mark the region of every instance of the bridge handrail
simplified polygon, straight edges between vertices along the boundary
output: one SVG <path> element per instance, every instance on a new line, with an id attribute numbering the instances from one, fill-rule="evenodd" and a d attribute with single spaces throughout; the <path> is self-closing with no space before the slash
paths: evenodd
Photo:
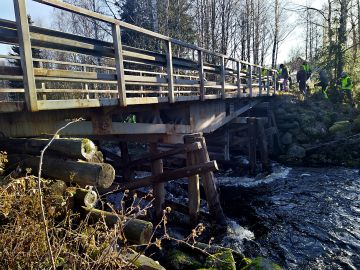
<path id="1" fill-rule="evenodd" d="M 169 37 L 159 33 L 128 23 L 119 20 L 102 14 L 79 7 L 57 0 L 33 0 L 33 1 L 44 4 L 67 11 L 71 12 L 91 18 L 99 20 L 103 22 L 118 25 L 127 29 L 134 31 L 162 40 L 171 42 L 175 44 L 195 50 L 199 50 L 205 53 L 224 58 L 232 61 L 241 63 L 246 65 L 250 65 L 254 67 L 258 67 L 264 69 L 275 72 L 278 70 L 275 69 L 267 68 L 263 66 L 255 64 L 242 60 L 237 59 L 223 54 L 208 50 L 193 44 L 187 43 L 177 39 Z"/>
<path id="2" fill-rule="evenodd" d="M 276 92 L 277 71 L 273 69 L 254 64 L 202 48 L 196 45 L 187 43 L 92 11 L 57 0 L 33 0 L 33 1 L 71 12 L 111 24 L 113 32 L 112 37 L 112 42 L 88 38 L 76 35 L 28 25 L 25 0 L 14 0 L 16 22 L 9 21 L 0 19 L 0 42 L 19 45 L 21 57 L 0 55 L 0 58 L 20 60 L 22 68 L 10 67 L 0 67 L 0 80 L 23 80 L 25 89 L 14 89 L 13 93 L 25 93 L 25 99 L 28 110 L 33 111 L 46 109 L 67 108 L 72 104 L 76 107 L 107 106 L 116 104 L 114 98 L 110 97 L 109 102 L 103 102 L 95 95 L 96 100 L 86 100 L 63 102 L 61 106 L 53 100 L 46 100 L 46 95 L 42 96 L 43 100 L 38 99 L 40 93 L 71 93 L 71 90 L 65 88 L 72 84 L 82 84 L 86 89 L 73 89 L 75 98 L 76 93 L 108 93 L 112 95 L 117 93 L 117 103 L 121 106 L 138 103 L 156 101 L 156 99 L 150 99 L 144 94 L 151 93 L 159 95 L 159 101 L 164 102 L 163 87 L 167 87 L 167 96 L 168 102 L 173 103 L 179 100 L 195 100 L 196 96 L 185 96 L 180 98 L 181 94 L 190 95 L 197 94 L 197 98 L 201 100 L 217 98 L 229 98 L 229 92 L 237 91 L 237 97 L 243 97 L 240 90 L 243 86 L 250 90 L 249 96 L 253 98 L 253 86 L 258 88 L 262 96 L 262 88 L 267 89 L 266 95 L 270 94 L 270 83 Z M 164 41 L 166 46 L 165 54 L 122 45 L 121 29 L 128 29 Z M 68 53 L 79 53 L 85 56 L 102 57 L 106 60 L 104 65 L 98 65 L 48 59 L 33 58 L 31 51 L 35 48 L 50 50 L 59 50 Z M 172 44 L 189 49 L 185 57 L 173 56 Z M 63 81 L 70 83 L 60 86 L 65 89 L 57 89 L 55 84 Z M 52 89 L 45 89 L 45 82 L 54 82 Z M 117 91 L 112 87 L 102 88 L 102 84 L 117 85 Z M 89 89 L 87 81 L 92 84 L 100 84 L 93 89 Z M 0 92 L 8 93 L 11 89 L 0 89 Z M 136 85 L 140 87 L 141 92 L 133 90 Z M 210 56 L 214 60 L 205 59 L 204 54 Z M 149 70 L 134 68 L 134 64 L 137 68 L 142 66 Z M 220 95 L 213 95 L 214 91 L 220 91 Z M 191 50 L 193 54 L 191 61 L 189 58 Z M 149 90 L 144 90 L 142 86 L 148 86 Z M 150 90 L 157 86 L 159 90 Z M 124 63 L 132 68 L 125 68 Z M 44 67 L 45 62 L 50 70 Z M 131 88 L 126 90 L 126 84 Z M 214 89 L 209 92 L 204 89 Z M 157 70 L 151 72 L 152 67 Z M 166 68 L 165 73 L 162 68 Z M 220 82 L 216 78 L 220 77 Z M 136 96 L 141 98 L 131 98 Z"/>

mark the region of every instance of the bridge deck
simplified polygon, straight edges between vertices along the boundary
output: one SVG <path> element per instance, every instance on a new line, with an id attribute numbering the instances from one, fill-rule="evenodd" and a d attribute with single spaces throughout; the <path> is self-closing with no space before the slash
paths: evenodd
<path id="1" fill-rule="evenodd" d="M 34 0 L 34 1 L 84 16 L 102 23 L 113 32 L 102 41 L 72 34 L 28 25 L 25 0 L 14 0 L 16 22 L 0 19 L 0 43 L 19 46 L 21 56 L 0 55 L 0 57 L 8 60 L 7 64 L 0 67 L 0 112 L 31 111 L 104 107 L 109 106 L 125 107 L 129 105 L 172 103 L 221 99 L 237 99 L 261 96 L 268 96 L 275 92 L 276 71 L 206 50 L 202 48 L 143 29 L 88 10 L 73 6 L 57 0 Z M 124 37 L 136 34 L 141 34 L 138 44 L 123 44 Z M 40 50 L 40 54 L 35 53 L 34 49 Z M 148 44 L 145 49 L 141 44 Z"/>

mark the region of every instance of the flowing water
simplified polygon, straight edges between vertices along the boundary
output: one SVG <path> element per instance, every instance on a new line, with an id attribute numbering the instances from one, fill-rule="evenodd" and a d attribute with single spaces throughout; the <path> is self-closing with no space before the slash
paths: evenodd
<path id="1" fill-rule="evenodd" d="M 246 228 L 241 230 L 235 228 L 232 233 L 237 234 L 246 255 L 251 256 L 261 255 L 270 258 L 287 269 L 360 269 L 360 178 L 358 170 L 342 168 L 288 168 L 276 166 L 272 174 L 264 178 L 255 179 L 251 178 L 218 176 L 224 210 L 229 217 Z M 237 246 L 231 239 L 225 239 L 228 245 Z M 240 235 L 245 233 L 246 237 Z"/>

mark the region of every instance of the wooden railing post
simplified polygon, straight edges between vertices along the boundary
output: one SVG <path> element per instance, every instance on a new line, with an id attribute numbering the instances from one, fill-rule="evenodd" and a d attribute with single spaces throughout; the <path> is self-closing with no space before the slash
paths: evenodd
<path id="1" fill-rule="evenodd" d="M 30 36 L 30 32 L 27 13 L 25 0 L 14 0 L 14 6 L 17 28 L 19 43 L 21 65 L 23 73 L 23 79 L 25 94 L 25 99 L 28 111 L 38 111 L 37 97 L 35 79 L 34 73 L 32 52 L 31 45 Z"/>
<path id="2" fill-rule="evenodd" d="M 88 83 L 86 83 L 85 82 L 84 87 L 86 89 L 84 90 L 89 91 L 88 85 Z M 83 66 L 82 67 L 83 72 L 86 72 L 87 70 L 86 66 L 85 65 Z M 87 92 L 86 96 L 86 99 L 90 99 L 90 97 L 89 92 L 88 92 Z M 96 94 L 95 95 L 96 97 Z"/>
<path id="3" fill-rule="evenodd" d="M 222 99 L 225 99 L 226 98 L 225 83 L 226 85 L 225 74 L 225 59 L 222 55 L 221 60 L 221 75 L 220 73 L 221 77 L 221 93 Z"/>
<path id="4" fill-rule="evenodd" d="M 267 96 L 271 95 L 270 94 L 270 74 L 269 76 L 270 71 L 268 69 L 267 72 L 267 86 L 266 84 L 267 92 Z"/>
<path id="5" fill-rule="evenodd" d="M 166 41 L 166 50 L 167 68 L 168 87 L 168 91 L 169 101 L 170 103 L 174 103 L 175 102 L 174 87 L 173 68 L 172 53 L 172 45 L 171 41 Z"/>
<path id="6" fill-rule="evenodd" d="M 200 89 L 200 100 L 205 100 L 205 86 L 204 69 L 204 65 L 203 52 L 200 50 L 198 50 L 198 65 L 199 71 Z"/>
<path id="7" fill-rule="evenodd" d="M 248 68 L 248 79 L 249 95 L 251 97 L 253 97 L 252 79 L 252 67 L 249 63 Z"/>
<path id="8" fill-rule="evenodd" d="M 260 67 L 258 68 L 259 72 L 259 77 L 258 75 L 259 79 L 259 83 L 258 81 L 259 85 L 259 96 L 262 96 L 262 91 L 263 87 L 262 82 L 262 68 Z"/>
<path id="9" fill-rule="evenodd" d="M 241 66 L 240 61 L 238 61 L 236 62 L 237 68 L 237 92 L 239 99 L 241 96 L 241 77 L 240 79 Z"/>
<path id="10" fill-rule="evenodd" d="M 112 27 L 113 41 L 115 53 L 116 70 L 119 98 L 119 105 L 123 107 L 127 106 L 125 78 L 124 67 L 122 48 L 121 35 L 120 26 L 117 24 L 113 24 Z"/>
<path id="11" fill-rule="evenodd" d="M 277 75 L 275 71 L 271 71 L 273 72 L 273 78 L 274 90 L 274 94 L 276 94 L 277 90 L 277 84 L 278 86 L 277 81 Z"/>

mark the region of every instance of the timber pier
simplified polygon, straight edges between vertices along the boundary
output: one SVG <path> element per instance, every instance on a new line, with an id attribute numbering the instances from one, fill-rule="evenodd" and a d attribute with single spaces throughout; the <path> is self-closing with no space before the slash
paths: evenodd
<path id="1" fill-rule="evenodd" d="M 117 142 L 121 149 L 121 156 L 104 151 L 105 160 L 119 163 L 122 181 L 113 183 L 110 188 L 121 190 L 153 186 L 155 214 L 160 217 L 166 204 L 164 182 L 188 177 L 188 213 L 192 223 L 198 222 L 200 203 L 200 182 L 203 186 L 211 215 L 218 223 L 225 222 L 213 173 L 219 168 L 213 158 L 229 160 L 230 147 L 244 145 L 248 148 L 252 174 L 256 169 L 257 146 L 264 169 L 269 166 L 267 157 L 277 127 L 270 109 L 271 98 L 277 91 L 277 71 L 201 48 L 97 13 L 56 0 L 33 0 L 36 2 L 79 15 L 102 23 L 113 31 L 105 41 L 29 25 L 25 0 L 14 0 L 16 22 L 0 19 L 0 43 L 19 46 L 20 56 L 0 55 L 4 59 L 9 60 L 0 69 L 0 127 L 2 138 L 34 138 L 54 133 L 73 119 L 84 118 L 61 131 L 62 138 L 72 137 Z M 139 33 L 150 44 L 155 44 L 152 50 L 122 44 L 122 36 Z M 186 167 L 164 171 L 163 159 L 180 154 L 186 156 Z M 143 163 L 151 164 L 152 176 L 141 179 L 132 179 L 133 167 Z M 132 157 L 128 151 L 128 142 L 137 142 L 147 144 L 149 153 L 140 157 Z M 41 58 L 34 57 L 34 49 L 42 51 Z M 159 149 L 159 145 L 168 145 L 168 150 Z M 18 66 L 7 63 L 17 61 L 22 65 Z M 20 88 L 10 87 L 15 81 Z M 264 112 L 259 116 L 252 112 Z"/>

